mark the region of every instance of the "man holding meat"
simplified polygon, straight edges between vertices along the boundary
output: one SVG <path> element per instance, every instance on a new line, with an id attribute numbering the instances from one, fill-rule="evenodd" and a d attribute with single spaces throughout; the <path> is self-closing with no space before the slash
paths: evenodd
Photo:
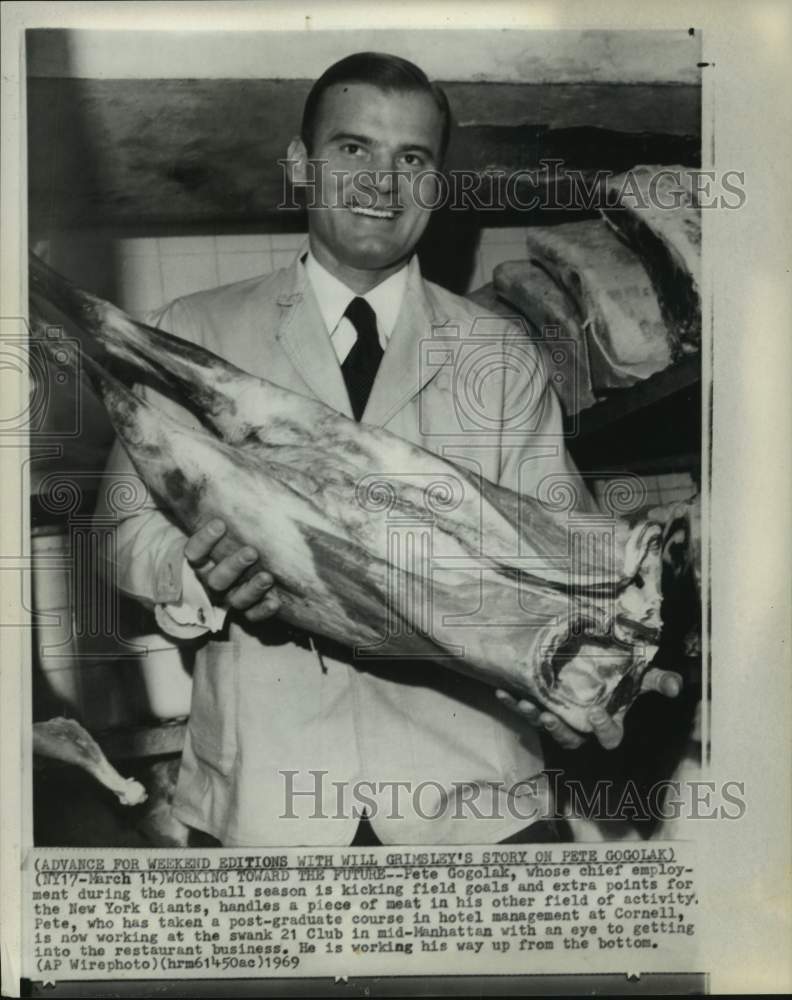
<path id="1" fill-rule="evenodd" d="M 213 520 L 189 538 L 153 503 L 118 526 L 117 583 L 122 590 L 153 608 L 163 632 L 196 643 L 191 714 L 173 811 L 187 825 L 231 846 L 472 843 L 553 839 L 551 802 L 543 781 L 538 726 L 571 747 L 583 739 L 550 713 L 428 663 L 355 663 L 351 654 L 279 623 L 272 579 L 266 572 L 241 582 L 258 553 L 244 547 L 228 558 L 212 557 L 226 526 Z M 301 132 L 287 151 L 294 184 L 310 184 L 307 244 L 289 269 L 177 300 L 157 314 L 157 325 L 223 355 L 242 368 L 424 446 L 515 490 L 534 494 L 545 476 L 562 473 L 577 487 L 580 505 L 592 503 L 563 447 L 561 409 L 537 364 L 518 371 L 502 362 L 502 340 L 519 332 L 509 320 L 490 320 L 488 348 L 493 371 L 477 401 L 478 425 L 460 423 L 460 405 L 446 376 L 422 362 L 424 346 L 438 329 L 454 329 L 460 338 L 475 336 L 476 310 L 471 303 L 423 279 L 414 250 L 430 218 L 432 171 L 440 170 L 451 123 L 446 98 L 415 65 L 393 56 L 361 52 L 334 65 L 316 82 L 306 102 Z M 621 739 L 620 724 L 606 715 L 592 717 L 595 737 L 607 747 Z M 649 671 L 646 686 L 674 695 L 676 675 Z M 113 471 L 130 472 L 129 461 L 118 444 L 110 460 Z M 509 413 L 526 414 L 523 433 L 505 432 Z M 182 421 L 195 421 L 183 408 L 170 404 Z"/>

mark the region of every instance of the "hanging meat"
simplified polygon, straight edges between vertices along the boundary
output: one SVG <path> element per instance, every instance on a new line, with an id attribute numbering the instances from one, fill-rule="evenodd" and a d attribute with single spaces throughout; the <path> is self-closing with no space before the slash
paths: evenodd
<path id="1" fill-rule="evenodd" d="M 580 309 L 576 303 L 535 259 L 503 262 L 495 267 L 493 274 L 493 288 L 503 302 L 510 303 L 527 322 L 533 338 L 545 353 L 549 365 L 560 368 L 564 377 L 554 383 L 554 388 L 562 402 L 566 414 L 570 416 L 596 403 L 596 396 L 594 390 L 586 334 Z M 562 358 L 560 367 L 554 358 Z"/>
<path id="2" fill-rule="evenodd" d="M 245 373 L 207 350 L 135 321 L 114 306 L 74 287 L 33 257 L 30 272 L 32 333 L 47 345 L 46 323 L 39 316 L 65 315 L 85 334 L 85 367 L 100 392 L 119 437 L 149 490 L 189 534 L 212 517 L 222 517 L 229 529 L 224 541 L 229 552 L 246 543 L 259 551 L 262 566 L 274 575 L 281 615 L 288 623 L 351 647 L 359 657 L 399 657 L 425 658 L 541 702 L 582 732 L 590 730 L 587 713 L 596 704 L 614 714 L 633 702 L 660 638 L 662 525 L 654 521 L 604 523 L 600 515 L 576 516 L 573 524 L 551 495 L 544 502 L 501 488 L 384 430 L 353 421 L 321 403 Z M 130 376 L 164 389 L 200 416 L 205 428 L 193 429 L 173 420 L 108 373 L 108 364 L 121 364 Z M 428 535 L 414 536 L 409 558 L 392 543 L 395 523 L 417 521 Z"/>
<path id="3" fill-rule="evenodd" d="M 527 250 L 532 269 L 526 278 L 532 281 L 534 268 L 544 270 L 580 326 L 585 332 L 591 383 L 595 393 L 629 386 L 669 366 L 679 351 L 676 336 L 667 328 L 648 275 L 639 258 L 615 236 L 610 227 L 600 219 L 548 227 L 529 228 L 527 236 Z M 495 283 L 501 293 L 508 296 L 508 289 L 496 272 Z M 525 294 L 532 298 L 531 287 L 527 284 Z"/>
<path id="4" fill-rule="evenodd" d="M 695 179 L 697 172 L 680 166 L 667 167 L 640 165 L 623 174 L 609 178 L 605 186 L 606 194 L 603 217 L 619 236 L 640 258 L 649 275 L 666 323 L 683 346 L 690 350 L 699 349 L 701 336 L 701 218 Z"/>

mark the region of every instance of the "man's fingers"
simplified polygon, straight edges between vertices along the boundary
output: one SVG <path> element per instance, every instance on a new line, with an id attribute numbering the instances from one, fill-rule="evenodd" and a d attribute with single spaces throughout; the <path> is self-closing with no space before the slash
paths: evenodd
<path id="1" fill-rule="evenodd" d="M 621 743 L 623 736 L 623 714 L 612 717 L 601 707 L 590 711 L 588 718 L 592 726 L 594 736 L 605 749 L 613 749 Z"/>
<path id="2" fill-rule="evenodd" d="M 225 523 L 219 519 L 212 519 L 195 532 L 188 540 L 185 546 L 184 555 L 190 565 L 194 568 L 199 568 L 208 560 L 213 549 L 221 537 L 225 534 L 226 528 Z"/>
<path id="3" fill-rule="evenodd" d="M 238 610 L 246 610 L 258 603 L 271 588 L 274 582 L 273 577 L 268 573 L 263 571 L 258 573 L 250 580 L 240 585 L 229 592 L 227 601 L 230 606 Z"/>
<path id="4" fill-rule="evenodd" d="M 246 610 L 244 613 L 245 618 L 251 622 L 256 622 L 265 620 L 276 614 L 280 607 L 280 602 L 276 594 L 269 590 L 261 600 Z"/>
<path id="5" fill-rule="evenodd" d="M 215 548 L 226 532 L 226 525 L 220 518 L 214 518 L 205 524 L 188 539 L 184 551 L 185 557 L 205 586 L 219 594 L 225 594 L 227 606 L 243 612 L 250 621 L 264 620 L 276 613 L 280 606 L 277 596 L 271 592 L 274 582 L 273 577 L 265 571 L 259 572 L 249 580 L 239 583 L 240 579 L 258 560 L 258 552 L 252 546 L 242 546 L 230 555 L 215 563 L 212 558 Z"/>
<path id="6" fill-rule="evenodd" d="M 528 720 L 533 725 L 539 725 L 540 710 L 534 703 L 527 700 L 518 700 L 506 691 L 501 689 L 496 689 L 495 694 L 501 703 L 515 713 L 520 715 Z"/>
<path id="7" fill-rule="evenodd" d="M 525 699 L 518 700 L 507 692 L 499 689 L 495 693 L 499 701 L 511 710 L 524 718 L 535 728 L 542 728 L 547 732 L 563 747 L 569 749 L 575 749 L 583 743 L 585 736 L 575 731 L 554 714 L 549 712 L 544 712 L 535 704 L 529 700 Z"/>
<path id="8" fill-rule="evenodd" d="M 214 590 L 222 593 L 238 581 L 239 577 L 259 558 L 256 550 L 248 546 L 243 546 L 233 554 L 221 560 L 205 577 L 206 584 Z"/>
<path id="9" fill-rule="evenodd" d="M 570 727 L 557 716 L 548 712 L 542 712 L 539 718 L 539 722 L 543 729 L 550 734 L 559 745 L 566 749 L 575 749 L 583 743 L 586 737 Z"/>
<path id="10" fill-rule="evenodd" d="M 653 691 L 657 692 L 667 697 L 676 697 L 683 688 L 683 678 L 678 673 L 657 668 L 650 668 L 644 675 L 641 685 L 642 693 Z"/>

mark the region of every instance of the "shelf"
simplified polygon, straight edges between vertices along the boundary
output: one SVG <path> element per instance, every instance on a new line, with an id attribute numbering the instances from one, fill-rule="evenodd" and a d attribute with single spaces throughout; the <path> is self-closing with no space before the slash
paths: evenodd
<path id="1" fill-rule="evenodd" d="M 567 445 L 581 471 L 609 474 L 625 470 L 645 474 L 687 470 L 695 473 L 700 466 L 702 431 L 701 390 L 701 357 L 697 354 L 685 357 L 681 361 L 635 386 L 614 393 L 607 399 L 579 413 L 576 421 L 567 421 L 568 432 Z"/>
<path id="2" fill-rule="evenodd" d="M 632 387 L 615 391 L 605 400 L 580 412 L 577 416 L 577 436 L 583 437 L 596 432 L 679 392 L 694 386 L 701 380 L 701 361 L 700 354 L 687 355 L 682 360 Z"/>

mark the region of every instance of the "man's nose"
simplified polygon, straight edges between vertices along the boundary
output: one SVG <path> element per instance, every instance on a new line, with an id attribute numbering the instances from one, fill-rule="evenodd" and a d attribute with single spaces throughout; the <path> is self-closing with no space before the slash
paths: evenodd
<path id="1" fill-rule="evenodd" d="M 396 166 L 389 154 L 383 153 L 378 158 L 375 176 L 375 184 L 378 191 L 382 193 L 387 193 L 393 190 L 396 183 Z"/>
<path id="2" fill-rule="evenodd" d="M 395 176 L 393 168 L 382 168 L 378 169 L 375 181 L 377 190 L 382 193 L 390 193 L 393 189 L 395 185 Z"/>

